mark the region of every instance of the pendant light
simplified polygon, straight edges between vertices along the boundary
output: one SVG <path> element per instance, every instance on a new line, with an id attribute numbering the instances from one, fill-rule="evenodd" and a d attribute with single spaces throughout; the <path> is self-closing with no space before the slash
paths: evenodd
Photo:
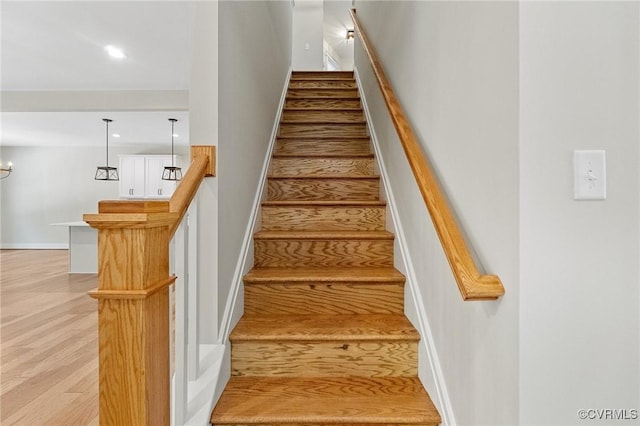
<path id="1" fill-rule="evenodd" d="M 106 118 L 101 119 L 105 122 L 106 126 L 106 166 L 99 166 L 98 165 L 94 180 L 111 181 L 119 181 L 118 171 L 116 167 L 110 167 L 109 164 L 108 154 L 109 152 L 108 144 L 109 138 L 109 123 L 113 121 L 113 120 Z"/>
<path id="2" fill-rule="evenodd" d="M 13 170 L 12 164 L 10 161 L 8 164 L 8 167 L 2 167 L 2 165 L 0 162 L 0 179 L 2 179 L 6 178 L 11 174 Z"/>
<path id="3" fill-rule="evenodd" d="M 181 168 L 174 165 L 174 125 L 178 120 L 174 118 L 170 118 L 168 119 L 171 123 L 171 166 L 165 166 L 162 177 L 162 180 L 178 181 L 182 179 L 182 173 Z"/>

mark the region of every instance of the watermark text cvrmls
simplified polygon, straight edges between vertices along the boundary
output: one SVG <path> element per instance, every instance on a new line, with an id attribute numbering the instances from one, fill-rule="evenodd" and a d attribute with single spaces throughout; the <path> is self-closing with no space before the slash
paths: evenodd
<path id="1" fill-rule="evenodd" d="M 579 419 L 586 420 L 637 420 L 639 417 L 639 409 L 580 409 L 577 413 Z"/>

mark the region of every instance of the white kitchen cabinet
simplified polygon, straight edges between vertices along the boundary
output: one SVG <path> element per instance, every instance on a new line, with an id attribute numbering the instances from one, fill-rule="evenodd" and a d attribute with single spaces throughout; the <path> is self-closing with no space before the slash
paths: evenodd
<path id="1" fill-rule="evenodd" d="M 165 166 L 172 166 L 171 155 L 124 155 L 120 157 L 120 197 L 131 199 L 163 199 L 170 198 L 179 182 L 162 180 L 162 176 Z M 180 167 L 180 157 L 174 155 L 174 164 Z"/>
<path id="2" fill-rule="evenodd" d="M 164 166 L 172 166 L 171 156 L 147 156 L 145 159 L 146 172 L 145 181 L 145 194 L 146 198 L 167 198 L 172 195 L 177 185 L 178 181 L 172 181 L 162 180 L 162 176 L 164 171 Z M 175 165 L 178 165 L 176 161 Z"/>
<path id="3" fill-rule="evenodd" d="M 120 198 L 145 198 L 145 156 L 129 155 L 126 156 L 120 156 L 119 161 L 119 180 Z"/>

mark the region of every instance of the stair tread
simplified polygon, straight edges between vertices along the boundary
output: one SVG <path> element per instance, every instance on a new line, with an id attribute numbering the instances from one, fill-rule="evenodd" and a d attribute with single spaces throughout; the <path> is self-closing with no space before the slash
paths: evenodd
<path id="1" fill-rule="evenodd" d="M 332 180 L 346 179 L 371 180 L 375 180 L 380 178 L 380 175 L 373 175 L 351 174 L 332 174 L 328 175 L 306 174 L 271 174 L 267 176 L 270 179 L 298 179 L 321 180 L 325 179 Z"/>
<path id="2" fill-rule="evenodd" d="M 341 126 L 348 127 L 357 126 L 361 126 L 366 124 L 366 120 L 362 119 L 352 121 L 338 122 L 327 119 L 319 120 L 286 120 L 284 119 L 280 121 L 281 124 L 296 125 L 324 125 Z"/>
<path id="3" fill-rule="evenodd" d="M 347 98 L 361 100 L 357 89 L 353 88 L 320 88 L 316 87 L 312 88 L 306 87 L 308 88 L 289 88 L 286 97 L 288 99 L 303 99 L 326 98 L 333 98 L 338 99 Z"/>
<path id="4" fill-rule="evenodd" d="M 289 85 L 288 90 L 309 89 L 317 89 L 317 87 L 296 87 L 295 83 L 325 83 L 329 82 L 352 83 L 356 83 L 354 79 L 350 78 L 321 78 L 319 79 L 295 79 L 290 81 L 290 87 Z M 357 87 L 336 87 L 336 89 L 357 91 Z M 291 83 L 295 84 L 291 87 Z M 322 89 L 328 89 L 326 88 L 319 88 Z"/>
<path id="5" fill-rule="evenodd" d="M 337 108 L 335 107 L 330 109 L 322 108 L 311 108 L 289 107 L 284 107 L 281 112 L 296 112 L 300 111 L 305 112 L 315 112 L 325 114 L 329 112 L 344 112 L 351 113 L 355 111 L 360 111 L 360 112 L 364 111 L 362 107 L 354 108 L 345 108 L 341 107 Z M 335 102 L 336 98 L 327 98 Z M 318 98 L 314 99 L 318 101 Z"/>
<path id="6" fill-rule="evenodd" d="M 345 74 L 343 75 L 338 74 L 336 75 L 319 74 L 311 75 L 307 75 L 293 74 L 290 81 L 296 82 L 301 81 L 343 81 L 356 82 L 354 76 Z"/>
<path id="7" fill-rule="evenodd" d="M 355 81 L 354 77 L 353 72 L 331 71 L 328 72 L 324 71 L 315 72 L 303 71 L 294 71 L 292 73 L 291 80 L 298 81 L 302 80 L 306 81 L 308 80 L 312 81 L 319 80 L 344 80 Z"/>
<path id="8" fill-rule="evenodd" d="M 357 87 L 357 83 L 351 79 L 298 79 L 296 80 L 292 80 L 287 88 L 287 96 L 299 97 L 307 97 L 311 98 L 315 96 L 332 96 L 322 92 L 313 92 L 305 96 L 303 93 L 296 93 L 301 90 L 319 90 L 323 91 L 336 90 L 345 91 L 347 90 L 352 91 L 355 96 L 359 98 L 359 93 Z"/>
<path id="9" fill-rule="evenodd" d="M 355 82 L 355 79 L 353 75 L 328 75 L 324 74 L 308 75 L 292 74 L 292 77 L 290 81 L 324 81 L 328 80 L 331 81 L 335 80 Z"/>
<path id="10" fill-rule="evenodd" d="M 356 111 L 363 112 L 362 107 L 343 107 L 337 108 L 333 106 L 322 108 L 315 107 L 311 108 L 307 107 L 289 107 L 285 108 L 285 111 L 290 111 L 297 112 L 302 111 L 307 112 L 305 111 L 328 112 L 339 112 L 343 111 L 350 112 Z M 340 98 L 326 98 L 336 101 L 342 100 Z M 352 98 L 344 98 L 343 100 L 352 100 Z M 314 98 L 314 100 L 319 100 L 322 98 Z M 299 99 L 294 100 L 300 100 Z"/>
<path id="11" fill-rule="evenodd" d="M 334 141 L 347 143 L 354 142 L 359 142 L 370 141 L 370 136 L 366 135 L 346 136 L 332 136 L 334 135 L 326 136 L 321 135 L 305 136 L 300 136 L 281 135 L 277 136 L 277 140 L 300 140 L 307 141 L 311 140 L 321 142 Z"/>
<path id="12" fill-rule="evenodd" d="M 395 238 L 394 234 L 387 231 L 367 231 L 363 230 L 345 231 L 339 231 L 321 230 L 317 231 L 309 230 L 263 230 L 254 233 L 254 239 L 261 240 L 285 240 L 297 239 L 312 240 L 392 240 Z"/>
<path id="13" fill-rule="evenodd" d="M 294 109 L 284 108 L 280 124 L 343 124 L 348 125 L 365 123 L 363 111 L 356 109 L 344 109 L 340 108 L 324 109 L 318 109 L 302 108 Z"/>
<path id="14" fill-rule="evenodd" d="M 404 315 L 391 314 L 309 315 L 244 315 L 240 320 L 232 332 L 230 338 L 231 342 L 246 341 L 347 341 L 419 341 L 419 335 L 417 331 Z"/>
<path id="15" fill-rule="evenodd" d="M 314 127 L 328 125 L 335 127 L 339 126 L 342 127 L 349 128 L 366 125 L 366 121 L 357 117 L 328 117 L 324 116 L 322 117 L 318 116 L 308 117 L 291 117 L 290 113 L 289 116 L 281 119 L 280 123 L 281 125 L 302 126 L 307 126 Z"/>
<path id="16" fill-rule="evenodd" d="M 268 200 L 262 202 L 262 207 L 279 207 L 283 206 L 304 207 L 382 207 L 386 206 L 386 202 L 377 200 Z"/>
<path id="17" fill-rule="evenodd" d="M 442 420 L 418 378 L 414 377 L 372 378 L 355 377 L 315 378 L 232 377 L 211 416 L 211 424 L 265 424 L 269 423 L 318 425 L 335 424 L 351 424 L 368 425 L 375 424 L 396 425 L 405 424 L 438 425 Z"/>
<path id="18" fill-rule="evenodd" d="M 317 101 L 354 101 L 354 98 L 350 96 L 338 97 L 331 96 L 323 97 L 319 96 L 315 96 L 308 100 Z M 285 100 L 292 100 L 299 101 L 304 99 L 297 96 L 292 97 L 288 95 L 285 95 Z M 363 109 L 360 105 L 357 109 Z M 324 110 L 324 108 L 318 108 L 316 109 Z M 356 90 L 354 89 L 347 89 L 350 90 Z M 285 107 L 288 108 L 290 107 Z"/>
<path id="19" fill-rule="evenodd" d="M 354 71 L 346 70 L 292 70 L 292 76 L 307 75 L 333 75 L 331 74 L 340 75 L 353 75 Z"/>
<path id="20" fill-rule="evenodd" d="M 342 157 L 344 158 L 299 157 L 297 158 L 272 158 L 269 170 L 268 177 L 274 179 L 291 177 L 298 178 L 321 178 L 325 177 L 330 178 L 344 179 L 359 178 L 379 178 L 380 176 L 375 166 L 374 158 Z"/>
<path id="21" fill-rule="evenodd" d="M 311 153 L 305 154 L 295 153 L 289 154 L 277 153 L 273 154 L 272 158 L 282 158 L 293 159 L 300 158 L 298 159 L 311 158 L 316 159 L 320 158 L 335 159 L 333 158 L 343 159 L 347 159 L 352 158 L 356 159 L 369 158 L 374 158 L 374 153 L 365 153 L 357 154 L 353 153 L 345 154 L 319 153 Z"/>
<path id="22" fill-rule="evenodd" d="M 290 283 L 297 282 L 341 282 L 390 283 L 405 283 L 405 277 L 396 268 L 370 268 L 360 267 L 340 268 L 336 267 L 332 268 L 288 268 L 254 267 L 244 277 L 245 284 L 254 284 L 277 283 L 286 282 Z"/>
<path id="23" fill-rule="evenodd" d="M 342 106 L 338 108 L 332 105 L 329 105 L 322 108 L 316 106 L 312 107 L 306 107 L 296 106 L 298 107 L 289 106 L 285 108 L 285 111 L 363 111 L 361 106 L 346 107 Z M 353 101 L 354 98 L 313 98 L 314 101 Z M 287 100 L 298 101 L 301 99 L 299 98 L 287 98 Z"/>
<path id="24" fill-rule="evenodd" d="M 321 93 L 338 92 L 345 92 L 358 93 L 358 89 L 354 87 L 288 87 L 287 92 L 287 96 L 291 96 L 292 92 L 303 92 L 307 91 L 310 93 L 317 92 Z M 347 81 L 351 82 L 353 80 L 341 80 L 323 79 L 318 80 L 299 80 L 297 81 L 314 82 L 320 82 L 320 83 L 336 81 Z M 295 97 L 301 97 L 293 95 Z"/>
<path id="25" fill-rule="evenodd" d="M 302 82 L 305 83 L 329 83 L 333 82 L 346 83 L 351 83 L 355 84 L 356 83 L 355 79 L 346 77 L 333 77 L 331 78 L 295 78 L 290 81 L 290 86 L 293 82 L 293 84 Z M 293 88 L 298 88 L 297 86 Z"/>
<path id="26" fill-rule="evenodd" d="M 331 82 L 333 81 L 342 82 L 357 83 L 353 77 L 341 77 L 331 76 L 331 78 L 304 77 L 297 76 L 291 79 L 290 82 Z"/>

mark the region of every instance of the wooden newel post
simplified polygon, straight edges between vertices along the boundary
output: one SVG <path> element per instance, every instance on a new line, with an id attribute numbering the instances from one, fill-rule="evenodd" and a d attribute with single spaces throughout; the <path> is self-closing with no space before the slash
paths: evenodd
<path id="1" fill-rule="evenodd" d="M 85 214 L 83 220 L 98 230 L 98 289 L 89 294 L 98 300 L 99 354 L 99 417 L 101 426 L 168 426 L 170 422 L 170 321 L 169 287 L 177 279 L 169 274 L 169 243 L 204 178 L 215 175 L 216 149 L 210 145 L 191 145 L 192 161 L 186 174 L 169 201 L 99 201 L 98 214 Z"/>
<path id="2" fill-rule="evenodd" d="M 175 281 L 175 277 L 169 277 L 169 252 L 170 228 L 180 216 L 175 213 L 169 213 L 169 201 L 139 202 L 104 201 L 99 203 L 99 214 L 84 214 L 84 220 L 98 230 L 98 246 L 99 280 L 98 289 L 89 294 L 99 301 L 99 399 L 100 425 L 142 426 L 147 425 L 170 425 L 169 285 Z"/>

